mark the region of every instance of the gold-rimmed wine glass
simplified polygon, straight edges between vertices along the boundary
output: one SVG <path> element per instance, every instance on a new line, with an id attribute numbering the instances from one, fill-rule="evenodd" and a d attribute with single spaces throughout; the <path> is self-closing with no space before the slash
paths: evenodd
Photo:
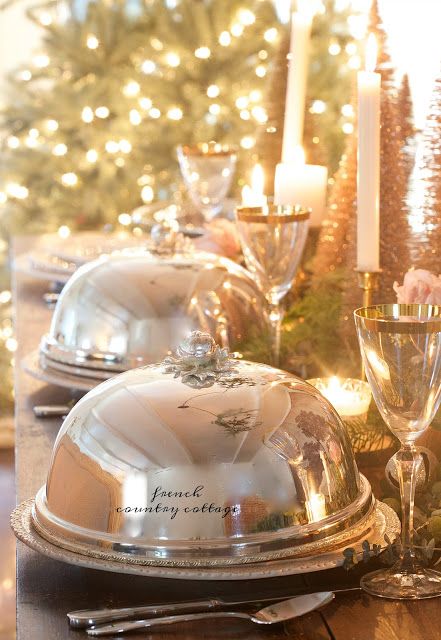
<path id="1" fill-rule="evenodd" d="M 237 207 L 236 212 L 237 228 L 247 268 L 254 276 L 269 305 L 269 319 L 272 342 L 272 362 L 277 367 L 280 361 L 280 342 L 283 311 L 280 302 L 290 289 L 294 280 L 304 249 L 307 236 L 310 211 L 299 206 L 267 204 L 261 207 Z"/>
<path id="2" fill-rule="evenodd" d="M 390 304 L 360 308 L 354 312 L 360 347 L 367 378 L 380 413 L 391 431 L 400 441 L 401 447 L 395 457 L 401 496 L 402 528 L 402 550 L 400 559 L 391 568 L 372 572 L 362 578 L 361 586 L 368 593 L 382 597 L 398 599 L 416 599 L 433 597 L 441 595 L 441 573 L 423 566 L 415 556 L 413 541 L 413 519 L 416 476 L 422 458 L 415 448 L 415 441 L 429 426 L 440 404 L 441 396 L 441 306 L 418 304 Z"/>

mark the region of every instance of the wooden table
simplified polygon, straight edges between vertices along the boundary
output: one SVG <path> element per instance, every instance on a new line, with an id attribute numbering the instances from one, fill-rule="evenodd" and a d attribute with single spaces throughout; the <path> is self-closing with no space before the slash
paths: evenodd
<path id="1" fill-rule="evenodd" d="M 54 561 L 38 554 L 18 543 L 17 560 L 17 640 L 40 640 L 79 639 L 87 636 L 82 632 L 70 630 L 67 623 L 66 612 L 77 609 L 104 606 L 116 606 L 184 600 L 226 594 L 245 597 L 271 592 L 285 595 L 307 590 L 340 588 L 357 585 L 363 567 L 347 573 L 341 569 L 306 575 L 255 581 L 224 582 L 182 581 L 163 579 L 150 579 L 85 569 Z M 441 599 L 403 603 L 373 598 L 359 592 L 338 595 L 333 603 L 322 610 L 275 627 L 260 628 L 245 621 L 202 621 L 168 628 L 165 633 L 137 634 L 129 636 L 135 639 L 148 637 L 187 640 L 201 638 L 207 640 L 240 638 L 244 640 L 290 638 L 300 640 L 441 640 Z M 53 442 L 60 426 L 60 420 L 35 420 L 32 411 L 33 405 L 68 401 L 69 391 L 42 384 L 28 376 L 16 366 L 16 447 L 17 503 L 32 497 L 45 481 Z M 48 329 L 51 313 L 43 304 L 42 297 L 48 285 L 17 273 L 14 278 L 15 324 L 18 341 L 17 364 L 24 355 L 37 348 L 42 334 Z M 16 255 L 32 248 L 32 238 L 20 238 L 15 243 Z"/>

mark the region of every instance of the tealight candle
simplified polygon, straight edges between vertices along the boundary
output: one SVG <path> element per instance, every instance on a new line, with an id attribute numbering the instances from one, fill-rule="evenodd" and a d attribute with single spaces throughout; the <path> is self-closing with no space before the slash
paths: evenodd
<path id="1" fill-rule="evenodd" d="M 342 418 L 355 418 L 365 420 L 367 419 L 367 414 L 371 400 L 371 391 L 367 382 L 360 380 L 349 378 L 342 380 L 334 376 L 330 378 L 318 378 L 307 381 L 319 390 L 322 394 L 333 406 Z"/>
<path id="2" fill-rule="evenodd" d="M 256 164 L 253 170 L 251 180 L 251 188 L 249 185 L 245 185 L 242 190 L 242 207 L 264 207 L 267 203 L 267 199 L 264 193 L 264 173 L 260 164 Z"/>
<path id="3" fill-rule="evenodd" d="M 321 493 L 311 493 L 308 500 L 306 502 L 306 509 L 308 517 L 309 522 L 314 522 L 322 519 L 326 517 L 326 505 L 325 496 Z"/>

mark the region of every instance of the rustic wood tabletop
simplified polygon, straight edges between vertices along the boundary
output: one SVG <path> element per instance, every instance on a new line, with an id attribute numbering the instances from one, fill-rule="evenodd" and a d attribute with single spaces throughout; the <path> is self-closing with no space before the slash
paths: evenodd
<path id="1" fill-rule="evenodd" d="M 357 585 L 364 567 L 358 567 L 348 573 L 341 569 L 290 577 L 232 582 L 185 581 L 165 579 L 150 579 L 87 569 L 58 562 L 40 555 L 18 542 L 17 550 L 17 640 L 52 640 L 87 637 L 83 632 L 69 629 L 66 612 L 79 609 L 179 601 L 211 596 L 227 595 L 250 598 L 274 593 L 282 596 L 314 590 L 329 590 Z M 260 628 L 243 620 L 210 620 L 170 627 L 164 632 L 137 633 L 127 636 L 135 639 L 148 637 L 186 640 L 232 638 L 273 640 L 285 638 L 312 640 L 441 640 L 441 599 L 412 602 L 400 602 L 377 599 L 356 591 L 337 595 L 334 601 L 322 610 L 271 628 Z M 15 324 L 18 346 L 16 357 L 16 469 L 17 503 L 33 496 L 45 481 L 53 443 L 61 423 L 60 419 L 36 420 L 31 409 L 35 404 L 62 403 L 70 399 L 70 391 L 38 382 L 22 371 L 20 359 L 38 347 L 40 337 L 49 327 L 51 314 L 41 297 L 48 289 L 48 284 L 19 273 L 14 273 L 14 296 Z M 33 248 L 33 238 L 20 238 L 15 241 L 14 256 Z"/>

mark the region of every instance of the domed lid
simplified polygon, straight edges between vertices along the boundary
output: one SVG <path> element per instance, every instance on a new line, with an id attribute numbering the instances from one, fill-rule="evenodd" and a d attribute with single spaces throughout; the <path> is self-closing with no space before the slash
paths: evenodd
<path id="1" fill-rule="evenodd" d="M 179 563 L 224 564 L 254 561 L 286 555 L 304 554 L 361 536 L 371 526 L 373 502 L 369 483 L 358 474 L 345 427 L 329 403 L 310 385 L 285 372 L 265 365 L 234 359 L 207 334 L 195 331 L 182 343 L 175 356 L 166 358 L 162 363 L 128 371 L 101 384 L 79 401 L 65 420 L 55 443 L 46 486 L 37 494 L 34 522 L 41 534 L 60 546 L 93 554 L 131 554 L 131 561 L 145 563 Z"/>
<path id="2" fill-rule="evenodd" d="M 264 301 L 251 275 L 243 268 L 229 259 L 212 254 L 189 251 L 185 247 L 176 250 L 175 239 L 169 237 L 161 226 L 151 237 L 158 242 L 156 251 L 133 250 L 105 256 L 80 268 L 67 283 L 57 302 L 49 332 L 41 341 L 40 352 L 48 366 L 81 375 L 104 379 L 115 373 L 160 360 L 170 353 L 190 331 L 199 329 L 210 332 L 225 348 L 236 349 L 256 330 L 263 330 L 265 323 Z"/>

